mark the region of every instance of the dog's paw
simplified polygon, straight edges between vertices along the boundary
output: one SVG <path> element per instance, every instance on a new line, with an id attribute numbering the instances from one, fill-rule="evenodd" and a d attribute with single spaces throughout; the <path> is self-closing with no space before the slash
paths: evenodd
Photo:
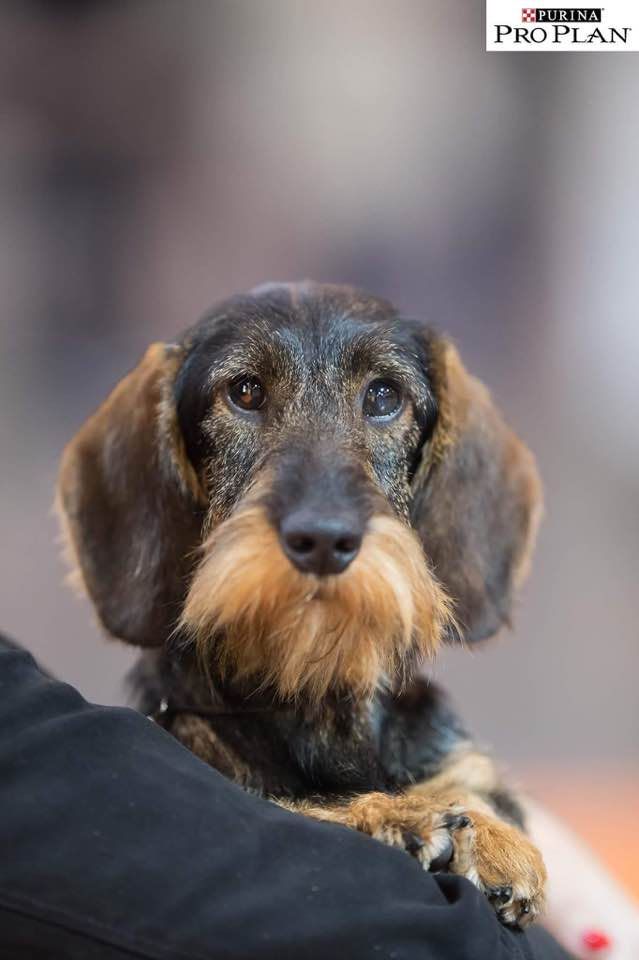
<path id="1" fill-rule="evenodd" d="M 426 869 L 435 872 L 446 871 L 466 877 L 485 893 L 502 922 L 509 925 L 525 926 L 537 916 L 543 907 L 546 872 L 541 855 L 521 831 L 494 816 L 488 807 L 479 800 L 467 808 L 450 795 L 416 789 L 404 794 L 394 795 L 379 793 L 364 794 L 344 804 L 333 805 L 295 804 L 280 803 L 319 820 L 340 823 L 367 834 L 379 841 L 409 853 Z"/>
<path id="2" fill-rule="evenodd" d="M 425 802 L 421 797 L 408 795 L 390 796 L 372 794 L 353 804 L 357 809 L 358 818 L 357 829 L 370 834 L 374 838 L 390 846 L 404 850 L 420 862 L 424 869 L 436 872 L 447 870 L 455 854 L 457 833 L 470 826 L 470 819 L 460 807 Z"/>
<path id="3" fill-rule="evenodd" d="M 471 810 L 468 814 L 469 826 L 453 834 L 455 851 L 449 866 L 449 871 L 466 877 L 485 893 L 503 923 L 514 926 L 524 927 L 536 918 L 544 906 L 546 871 L 541 855 L 537 849 L 520 830 L 488 814 Z"/>
<path id="4" fill-rule="evenodd" d="M 466 877 L 484 892 L 502 922 L 508 925 L 523 927 L 533 921 L 543 908 L 546 871 L 539 851 L 519 829 L 497 818 L 485 809 L 466 809 L 461 804 L 439 803 L 436 798 L 414 794 L 395 798 L 379 819 L 370 822 L 370 834 L 388 844 L 405 850 L 419 861 L 425 869 L 435 872 L 443 870 Z"/>
<path id="5" fill-rule="evenodd" d="M 424 817 L 421 822 L 415 822 L 413 817 L 408 818 L 410 822 L 386 822 L 371 832 L 371 836 L 387 845 L 402 849 L 417 860 L 427 870 L 434 872 L 448 871 L 455 852 L 455 845 L 452 832 L 471 823 L 467 816 L 461 814 L 454 817 Z"/>

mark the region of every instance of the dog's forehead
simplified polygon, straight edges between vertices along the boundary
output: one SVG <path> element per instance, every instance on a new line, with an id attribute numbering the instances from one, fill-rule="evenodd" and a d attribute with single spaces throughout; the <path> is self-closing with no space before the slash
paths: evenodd
<path id="1" fill-rule="evenodd" d="M 309 281 L 291 283 L 268 283 L 255 288 L 249 292 L 247 298 L 252 300 L 259 308 L 278 311 L 295 319 L 301 324 L 310 323 L 318 327 L 325 327 L 340 321 L 350 319 L 370 323 L 374 322 L 385 323 L 397 317 L 397 311 L 389 301 L 367 293 L 352 286 L 332 284 L 322 284 Z"/>
<path id="2" fill-rule="evenodd" d="M 305 374 L 323 369 L 348 372 L 355 366 L 377 365 L 392 362 L 413 365 L 419 360 L 414 331 L 408 321 L 402 321 L 394 307 L 383 299 L 371 296 L 349 287 L 305 283 L 301 284 L 270 284 L 219 304 L 192 331 L 192 342 L 208 353 L 212 361 L 222 362 L 243 359 L 249 367 L 258 368 L 268 364 L 277 373 L 290 374 L 297 370 Z"/>

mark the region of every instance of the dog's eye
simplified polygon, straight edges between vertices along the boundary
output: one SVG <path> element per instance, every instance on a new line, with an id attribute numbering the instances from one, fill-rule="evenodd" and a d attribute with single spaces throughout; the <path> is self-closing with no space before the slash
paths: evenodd
<path id="1" fill-rule="evenodd" d="M 366 390 L 363 403 L 363 410 L 366 417 L 377 418 L 388 417 L 397 412 L 401 405 L 401 395 L 399 389 L 393 383 L 379 379 L 371 382 Z"/>
<path id="2" fill-rule="evenodd" d="M 233 404 L 243 411 L 254 411 L 260 409 L 264 404 L 266 397 L 266 392 L 260 380 L 253 376 L 244 376 L 231 383 L 228 390 L 229 396 Z"/>

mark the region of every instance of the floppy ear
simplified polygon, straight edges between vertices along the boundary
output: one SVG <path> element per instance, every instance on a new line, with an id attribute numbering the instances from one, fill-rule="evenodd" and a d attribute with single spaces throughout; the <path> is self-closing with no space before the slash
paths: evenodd
<path id="1" fill-rule="evenodd" d="M 200 537 L 202 497 L 197 477 L 187 458 L 177 422 L 172 393 L 174 379 L 181 362 L 182 349 L 159 343 L 151 345 L 137 367 L 117 385 L 109 397 L 65 448 L 59 475 L 57 503 L 73 560 L 104 627 L 111 635 L 137 645 L 159 645 L 165 640 L 177 620 L 185 591 L 191 555 Z"/>
<path id="2" fill-rule="evenodd" d="M 483 385 L 466 372 L 454 347 L 442 339 L 434 344 L 433 378 L 439 406 L 439 419 L 428 450 L 413 480 L 412 524 L 420 535 L 435 572 L 454 603 L 454 612 L 464 640 L 473 642 L 490 636 L 509 621 L 515 589 L 525 577 L 541 511 L 541 487 L 532 454 L 506 425 Z"/>

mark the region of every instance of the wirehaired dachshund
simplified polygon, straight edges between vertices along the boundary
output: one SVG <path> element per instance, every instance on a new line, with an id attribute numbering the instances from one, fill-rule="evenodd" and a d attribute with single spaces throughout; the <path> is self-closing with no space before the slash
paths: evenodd
<path id="1" fill-rule="evenodd" d="M 242 786 L 311 817 L 349 826 L 415 856 L 425 868 L 462 874 L 483 890 L 504 923 L 526 925 L 540 912 L 544 901 L 545 869 L 539 853 L 524 835 L 521 808 L 489 758 L 477 751 L 441 691 L 420 676 L 420 666 L 447 640 L 477 641 L 495 634 L 508 621 L 516 589 L 526 572 L 540 509 L 540 487 L 532 456 L 502 420 L 485 388 L 466 372 L 453 345 L 421 323 L 401 316 L 389 303 L 351 288 L 308 283 L 266 285 L 222 302 L 174 344 L 155 343 L 68 445 L 61 464 L 58 503 L 73 564 L 107 634 L 145 649 L 136 672 L 139 706 L 200 757 Z"/>

